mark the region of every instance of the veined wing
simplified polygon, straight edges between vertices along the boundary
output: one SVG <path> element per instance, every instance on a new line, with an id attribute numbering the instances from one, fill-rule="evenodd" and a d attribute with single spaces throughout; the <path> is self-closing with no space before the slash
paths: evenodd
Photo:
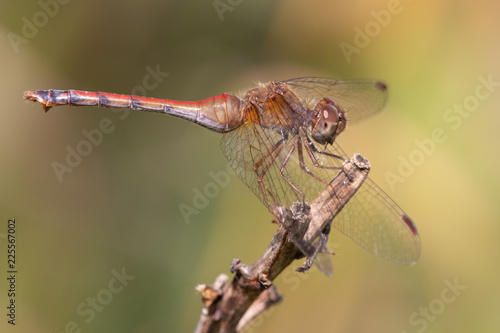
<path id="1" fill-rule="evenodd" d="M 249 187 L 270 210 L 274 204 L 289 207 L 293 202 L 302 201 L 302 197 L 294 187 L 304 194 L 306 202 L 311 203 L 339 171 L 315 166 L 307 152 L 304 143 L 298 135 L 285 137 L 276 131 L 261 127 L 253 123 L 248 123 L 236 130 L 224 135 L 222 142 L 222 148 L 239 178 Z M 359 245 L 370 252 L 389 261 L 401 264 L 411 264 L 419 258 L 421 250 L 421 243 L 415 225 L 402 209 L 370 179 L 366 179 L 364 183 L 333 221 L 333 227 L 349 237 Z M 344 161 L 327 154 L 334 154 L 347 159 L 345 154 L 335 142 L 332 146 L 318 147 L 312 154 L 320 166 L 341 167 Z M 314 177 L 304 171 L 300 164 L 301 159 Z M 257 173 L 253 167 L 260 163 Z M 262 174 L 262 169 L 265 164 L 267 171 Z M 276 146 L 283 146 L 278 152 Z M 261 174 L 261 181 L 257 180 Z"/>
<path id="2" fill-rule="evenodd" d="M 346 112 L 346 117 L 349 122 L 356 122 L 374 115 L 382 109 L 387 99 L 387 88 L 385 84 L 380 81 L 372 80 L 337 80 L 325 78 L 305 77 L 283 81 L 312 109 L 320 99 L 326 97 L 333 98 Z"/>
<path id="3" fill-rule="evenodd" d="M 421 243 L 416 226 L 404 211 L 381 189 L 368 177 L 363 184 L 340 212 L 333 220 L 332 226 L 350 238 L 359 245 L 370 252 L 389 261 L 400 264 L 411 264 L 417 261 L 421 252 Z M 348 159 L 346 155 L 336 142 L 332 145 L 325 147 L 323 151 Z M 341 160 L 326 155 L 327 165 L 340 165 Z"/>

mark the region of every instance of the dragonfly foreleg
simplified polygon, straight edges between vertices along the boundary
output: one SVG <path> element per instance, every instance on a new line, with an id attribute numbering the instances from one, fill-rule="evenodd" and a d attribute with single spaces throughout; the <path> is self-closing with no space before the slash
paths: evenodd
<path id="1" fill-rule="evenodd" d="M 298 148 L 299 163 L 302 170 L 319 181 L 325 184 L 326 185 L 328 185 L 328 182 L 324 180 L 317 176 L 309 170 L 305 164 L 304 160 L 302 147 L 302 143 L 299 143 Z"/>
<path id="2" fill-rule="evenodd" d="M 339 159 L 344 160 L 341 156 L 337 155 L 327 152 L 319 150 L 313 143 L 306 134 L 302 134 L 302 138 L 304 142 L 304 146 L 312 162 L 316 167 L 325 169 L 336 170 L 341 170 L 342 168 L 343 167 L 330 166 L 326 166 L 319 163 L 314 153 L 322 154 L 328 156 Z"/>

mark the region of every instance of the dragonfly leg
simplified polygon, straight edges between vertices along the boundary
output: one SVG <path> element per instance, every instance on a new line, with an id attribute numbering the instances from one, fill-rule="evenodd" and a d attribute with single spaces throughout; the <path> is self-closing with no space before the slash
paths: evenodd
<path id="1" fill-rule="evenodd" d="M 341 167 L 329 166 L 325 166 L 319 163 L 313 153 L 317 153 L 336 158 L 343 160 L 344 160 L 342 157 L 331 153 L 322 151 L 318 149 L 317 148 L 308 137 L 307 134 L 303 134 L 304 145 L 306 150 L 313 164 L 317 167 L 325 169 L 337 170 L 341 170 L 343 168 Z"/>
<path id="2" fill-rule="evenodd" d="M 328 182 L 324 180 L 317 176 L 309 170 L 305 164 L 304 160 L 302 147 L 302 143 L 299 143 L 298 148 L 299 163 L 302 170 L 319 181 L 325 184 L 326 185 L 328 185 Z"/>

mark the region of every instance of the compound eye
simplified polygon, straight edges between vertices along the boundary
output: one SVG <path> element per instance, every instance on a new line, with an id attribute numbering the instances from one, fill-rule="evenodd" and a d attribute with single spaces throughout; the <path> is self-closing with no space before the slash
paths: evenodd
<path id="1" fill-rule="evenodd" d="M 327 123 L 331 123 L 329 124 L 335 125 L 339 123 L 340 119 L 339 113 L 336 107 L 330 104 L 324 104 L 321 110 L 321 115 L 325 121 Z"/>

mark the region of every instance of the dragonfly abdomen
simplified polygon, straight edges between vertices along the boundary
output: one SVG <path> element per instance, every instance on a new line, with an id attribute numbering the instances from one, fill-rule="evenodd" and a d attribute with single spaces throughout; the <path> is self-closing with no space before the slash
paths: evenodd
<path id="1" fill-rule="evenodd" d="M 243 115 L 240 107 L 241 103 L 240 99 L 233 95 L 227 94 L 211 97 L 201 101 L 179 101 L 147 97 L 100 92 L 92 92 L 76 90 L 42 90 L 25 92 L 25 99 L 40 102 L 46 112 L 52 107 L 61 105 L 78 106 L 94 106 L 108 108 L 128 108 L 138 110 L 168 114 L 188 120 L 214 131 L 222 133 L 231 131 L 240 126 L 243 120 Z"/>

